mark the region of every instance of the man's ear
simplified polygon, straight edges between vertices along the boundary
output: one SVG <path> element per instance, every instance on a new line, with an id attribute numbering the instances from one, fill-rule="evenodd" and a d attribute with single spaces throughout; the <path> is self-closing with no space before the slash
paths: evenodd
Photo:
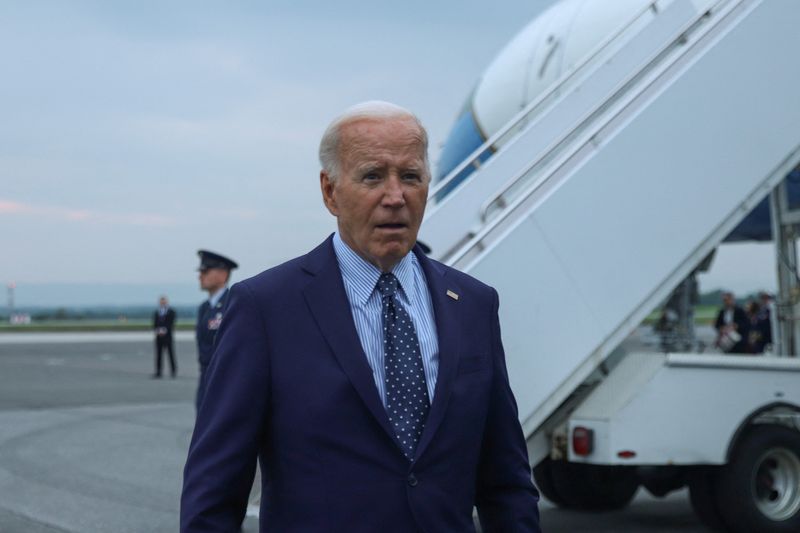
<path id="1" fill-rule="evenodd" d="M 338 206 L 336 201 L 335 188 L 335 184 L 326 171 L 322 170 L 320 173 L 320 185 L 323 201 L 331 214 L 338 217 Z"/>

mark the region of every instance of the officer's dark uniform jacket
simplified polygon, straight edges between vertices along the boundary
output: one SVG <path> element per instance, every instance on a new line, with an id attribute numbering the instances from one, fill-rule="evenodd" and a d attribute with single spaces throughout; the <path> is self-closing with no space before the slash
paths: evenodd
<path id="1" fill-rule="evenodd" d="M 200 380 L 197 393 L 196 403 L 198 408 L 202 400 L 205 388 L 206 370 L 211 360 L 214 349 L 214 341 L 222 320 L 229 292 L 229 288 L 224 288 L 226 289 L 213 307 L 207 299 L 198 309 L 196 329 L 196 336 L 198 352 L 198 358 L 200 366 Z"/>
<path id="2" fill-rule="evenodd" d="M 228 297 L 229 290 L 227 287 L 213 308 L 207 299 L 199 308 L 196 329 L 196 337 L 198 349 L 198 356 L 202 371 L 209 364 L 213 351 L 213 345 L 216 334 L 221 322 L 225 305 Z"/>

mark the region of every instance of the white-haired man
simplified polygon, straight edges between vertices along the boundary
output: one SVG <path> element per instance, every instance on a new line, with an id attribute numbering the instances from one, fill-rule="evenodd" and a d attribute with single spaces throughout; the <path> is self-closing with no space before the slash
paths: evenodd
<path id="1" fill-rule="evenodd" d="M 337 219 L 338 231 L 312 252 L 233 286 L 209 373 L 205 402 L 201 405 L 185 471 L 181 513 L 181 531 L 235 531 L 241 521 L 258 456 L 262 472 L 261 531 L 300 532 L 474 532 L 472 513 L 476 506 L 485 532 L 538 532 L 537 493 L 532 484 L 525 445 L 508 381 L 498 323 L 496 291 L 474 279 L 425 257 L 415 242 L 424 212 L 430 177 L 425 129 L 410 112 L 386 102 L 369 102 L 350 109 L 331 123 L 320 144 L 320 183 L 324 204 Z"/>

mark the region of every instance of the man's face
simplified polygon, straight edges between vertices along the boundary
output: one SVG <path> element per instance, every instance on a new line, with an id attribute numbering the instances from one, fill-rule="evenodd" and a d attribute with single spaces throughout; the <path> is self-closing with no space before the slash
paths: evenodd
<path id="1" fill-rule="evenodd" d="M 344 124 L 340 130 L 339 155 L 339 175 L 333 181 L 324 170 L 320 176 L 323 199 L 330 212 L 338 218 L 338 229 L 343 240 L 362 257 L 383 271 L 388 271 L 408 253 L 416 242 L 417 234 L 422 220 L 427 199 L 429 176 L 426 169 L 424 145 L 419 127 L 411 117 L 399 117 L 358 119 Z"/>
<path id="2" fill-rule="evenodd" d="M 199 278 L 201 289 L 210 293 L 215 292 L 223 287 L 227 281 L 228 275 L 228 270 L 217 268 L 209 268 L 207 269 L 200 270 L 199 274 Z"/>
<path id="3" fill-rule="evenodd" d="M 724 306 L 729 308 L 734 306 L 734 299 L 733 295 L 729 294 L 724 294 L 723 297 L 723 302 Z"/>
<path id="4" fill-rule="evenodd" d="M 159 301 L 159 305 L 162 307 L 166 307 L 168 303 L 168 302 L 167 298 L 162 297 Z"/>

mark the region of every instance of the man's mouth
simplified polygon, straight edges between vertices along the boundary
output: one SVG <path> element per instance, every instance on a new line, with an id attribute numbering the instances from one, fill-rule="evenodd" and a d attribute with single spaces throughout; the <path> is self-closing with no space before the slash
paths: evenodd
<path id="1" fill-rule="evenodd" d="M 384 224 L 379 224 L 375 227 L 382 229 L 402 229 L 406 227 L 406 224 L 400 223 L 388 223 Z"/>

